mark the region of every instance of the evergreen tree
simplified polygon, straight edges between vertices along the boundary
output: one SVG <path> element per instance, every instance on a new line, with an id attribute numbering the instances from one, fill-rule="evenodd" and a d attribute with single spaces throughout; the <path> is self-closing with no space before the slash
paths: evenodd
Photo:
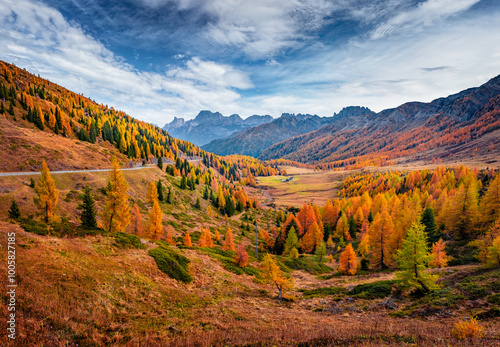
<path id="1" fill-rule="evenodd" d="M 351 216 L 348 220 L 348 227 L 349 233 L 352 239 L 354 239 L 356 238 L 356 234 L 358 231 L 358 226 L 354 216 Z"/>
<path id="2" fill-rule="evenodd" d="M 20 218 L 21 216 L 21 212 L 17 203 L 15 200 L 12 200 L 10 208 L 8 212 L 8 215 L 10 219 L 16 220 Z"/>
<path id="3" fill-rule="evenodd" d="M 205 188 L 203 194 L 203 198 L 204 200 L 208 200 L 209 196 L 208 190 L 208 186 L 205 186 Z"/>
<path id="4" fill-rule="evenodd" d="M 162 202 L 164 201 L 163 188 L 162 184 L 160 179 L 159 179 L 156 186 L 158 194 L 158 199 L 161 203 Z"/>
<path id="5" fill-rule="evenodd" d="M 402 249 L 398 251 L 396 259 L 399 267 L 402 271 L 397 273 L 396 276 L 404 288 L 412 288 L 420 286 L 426 292 L 437 288 L 435 281 L 439 277 L 425 272 L 429 263 L 432 261 L 433 257 L 429 252 L 429 248 L 427 242 L 427 236 L 425 232 L 425 226 L 419 223 L 414 223 L 410 228 L 405 239 L 404 238 Z"/>
<path id="6" fill-rule="evenodd" d="M 58 201 L 59 192 L 55 187 L 54 181 L 51 175 L 48 167 L 44 159 L 42 165 L 41 177 L 35 187 L 35 192 L 34 201 L 38 208 L 44 210 L 45 220 L 47 223 L 53 215 Z"/>
<path id="7" fill-rule="evenodd" d="M 163 160 L 161 156 L 158 157 L 158 162 L 157 164 L 161 171 L 162 170 L 163 172 Z"/>
<path id="8" fill-rule="evenodd" d="M 441 235 L 438 230 L 435 220 L 434 211 L 431 207 L 427 207 L 422 214 L 421 219 L 421 223 L 424 225 L 426 234 L 428 235 L 428 242 L 429 246 L 439 241 Z"/>
<path id="9" fill-rule="evenodd" d="M 166 201 L 168 204 L 172 204 L 172 194 L 171 189 L 169 186 L 168 191 Z"/>
<path id="10" fill-rule="evenodd" d="M 201 207 L 201 203 L 199 198 L 198 196 L 194 205 L 194 206 L 196 209 L 200 209 Z"/>
<path id="11" fill-rule="evenodd" d="M 13 104 L 11 101 L 10 104 L 8 112 L 10 115 L 14 116 L 15 114 L 13 106 Z"/>
<path id="12" fill-rule="evenodd" d="M 82 203 L 78 206 L 82 210 L 80 218 L 82 226 L 88 229 L 93 229 L 97 228 L 96 211 L 94 204 L 95 204 L 94 198 L 90 187 L 87 185 L 84 190 L 84 193 L 82 199 Z"/>
<path id="13" fill-rule="evenodd" d="M 1 115 L 5 114 L 6 110 L 5 109 L 4 103 L 0 101 L 0 113 Z"/>

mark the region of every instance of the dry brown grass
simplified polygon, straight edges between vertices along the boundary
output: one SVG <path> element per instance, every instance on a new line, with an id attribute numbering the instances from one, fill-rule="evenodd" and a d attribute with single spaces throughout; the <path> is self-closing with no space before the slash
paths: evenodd
<path id="1" fill-rule="evenodd" d="M 0 119 L 0 150 L 2 157 L 0 164 L 0 172 L 35 171 L 41 168 L 42 159 L 46 160 L 51 170 L 91 169 L 110 168 L 111 157 L 117 157 L 124 165 L 130 161 L 106 141 L 99 144 L 93 144 L 63 137 L 47 131 L 41 131 L 26 121 L 13 121 L 2 115 Z"/>
<path id="2" fill-rule="evenodd" d="M 228 272 L 209 256 L 195 250 L 184 250 L 183 254 L 191 258 L 190 270 L 195 280 L 187 285 L 172 280 L 158 270 L 152 258 L 147 255 L 147 250 L 120 250 L 113 247 L 110 239 L 100 236 L 60 239 L 29 234 L 12 224 L 0 223 L 0 240 L 5 243 L 7 231 L 15 231 L 17 235 L 18 263 L 18 346 L 45 345 L 55 346 L 70 345 L 187 346 L 257 345 L 261 346 L 284 345 L 322 346 L 337 345 L 349 345 L 358 346 L 375 345 L 395 346 L 405 344 L 446 346 L 457 342 L 450 332 L 456 317 L 441 319 L 430 318 L 426 320 L 388 317 L 385 310 L 364 311 L 360 313 L 347 311 L 340 313 L 316 312 L 312 310 L 313 303 L 323 300 L 328 304 L 332 299 L 325 298 L 309 301 L 301 299 L 280 305 L 272 288 L 261 286 L 245 275 L 238 276 Z M 467 345 L 492 346 L 500 344 L 498 319 L 481 323 L 485 328 L 485 336 L 481 339 L 470 339 Z M 308 277 L 302 284 L 298 278 L 298 286 L 313 286 L 314 278 Z M 0 281 L 5 284 L 7 270 L 1 266 Z M 0 253 L 0 262 L 6 262 L 6 253 L 3 247 Z M 2 314 L 6 314 L 6 305 L 1 305 Z M 324 282 L 316 280 L 318 285 L 325 286 Z M 267 294 L 258 290 L 263 289 L 271 291 Z M 3 303 L 7 297 L 2 293 Z M 2 343 L 6 341 L 3 334 Z"/>

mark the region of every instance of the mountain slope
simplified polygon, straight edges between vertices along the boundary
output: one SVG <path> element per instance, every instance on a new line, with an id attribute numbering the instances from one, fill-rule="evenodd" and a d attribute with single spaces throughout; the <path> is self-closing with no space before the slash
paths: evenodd
<path id="1" fill-rule="evenodd" d="M 195 119 L 187 121 L 181 118 L 176 118 L 171 122 L 166 124 L 163 129 L 168 131 L 170 135 L 176 138 L 191 142 L 198 146 L 204 145 L 213 140 L 227 137 L 236 132 L 250 127 L 254 127 L 266 123 L 270 122 L 274 119 L 268 115 L 262 116 L 256 115 L 243 119 L 239 115 L 235 114 L 228 117 L 224 116 L 218 112 L 214 113 L 206 110 L 200 112 Z"/>
<path id="2" fill-rule="evenodd" d="M 310 132 L 319 128 L 329 123 L 331 118 L 314 115 L 290 114 L 285 113 L 279 118 L 265 124 L 238 132 L 227 138 L 223 139 L 215 140 L 201 147 L 207 151 L 222 155 L 240 154 L 258 157 L 264 149 L 276 143 L 298 135 Z"/>
<path id="3" fill-rule="evenodd" d="M 356 158 L 360 160 L 383 156 L 392 159 L 411 154 L 424 152 L 439 147 L 444 149 L 440 156 L 449 155 L 450 151 L 443 148 L 453 145 L 462 145 L 500 127 L 500 76 L 497 76 L 478 88 L 471 88 L 445 98 L 439 98 L 429 103 L 409 102 L 396 108 L 384 110 L 377 114 L 357 115 L 345 118 L 336 118 L 329 124 L 316 131 L 278 143 L 263 151 L 261 159 L 269 159 L 282 158 L 305 162 L 333 162 Z"/>

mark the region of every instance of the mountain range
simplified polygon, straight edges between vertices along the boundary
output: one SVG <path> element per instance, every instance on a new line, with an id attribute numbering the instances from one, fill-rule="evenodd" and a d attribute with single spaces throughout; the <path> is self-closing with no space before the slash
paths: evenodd
<path id="1" fill-rule="evenodd" d="M 500 74 L 481 86 L 468 89 L 444 98 L 438 98 L 429 103 L 409 102 L 394 108 L 375 113 L 355 114 L 344 117 L 334 116 L 332 122 L 318 130 L 277 143 L 265 149 L 259 159 L 272 159 L 281 158 L 306 162 L 332 162 L 365 156 L 384 155 L 391 159 L 432 150 L 437 154 L 436 148 L 448 148 L 439 155 L 453 155 L 455 146 L 464 145 L 500 128 Z"/>
<path id="2" fill-rule="evenodd" d="M 190 141 L 205 142 L 202 148 L 207 151 L 222 155 L 240 154 L 252 156 L 264 160 L 283 158 L 308 163 L 324 163 L 366 158 L 384 157 L 391 160 L 408 155 L 427 153 L 433 156 L 442 157 L 452 155 L 461 151 L 471 152 L 474 147 L 458 148 L 500 128 L 500 75 L 478 87 L 470 88 L 449 96 L 436 99 L 428 103 L 418 102 L 408 102 L 396 107 L 376 113 L 365 107 L 353 106 L 347 107 L 331 117 L 320 117 L 316 115 L 283 113 L 278 119 L 273 119 L 269 116 L 253 116 L 243 121 L 239 116 L 224 117 L 218 113 L 203 111 L 192 121 L 177 119 L 165 126 L 173 136 Z M 494 139 L 487 140 L 496 143 Z"/>
<path id="3" fill-rule="evenodd" d="M 271 122 L 274 119 L 268 115 L 254 115 L 245 119 L 236 114 L 226 117 L 220 113 L 203 110 L 194 119 L 186 121 L 182 118 L 175 117 L 172 122 L 165 124 L 163 129 L 168 131 L 170 135 L 176 138 L 188 141 L 198 146 L 204 145 L 215 139 L 225 138 L 238 131 L 251 127 L 255 127 L 265 123 Z"/>

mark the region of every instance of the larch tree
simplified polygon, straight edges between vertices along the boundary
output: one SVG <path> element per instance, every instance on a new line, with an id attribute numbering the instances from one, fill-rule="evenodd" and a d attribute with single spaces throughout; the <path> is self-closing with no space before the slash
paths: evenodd
<path id="1" fill-rule="evenodd" d="M 348 221 L 346 216 L 344 212 L 341 217 L 338 219 L 334 235 L 334 237 L 338 238 L 342 238 L 347 239 L 345 238 L 350 238 Z"/>
<path id="2" fill-rule="evenodd" d="M 308 253 L 313 252 L 315 248 L 316 240 L 316 230 L 314 229 L 318 229 L 317 223 L 315 221 L 312 226 L 305 232 L 299 242 L 299 245 L 303 252 Z"/>
<path id="3" fill-rule="evenodd" d="M 478 239 L 471 243 L 476 246 L 479 251 L 477 257 L 483 264 L 487 265 L 488 261 L 489 253 L 489 247 L 493 245 L 494 240 L 500 236 L 500 218 L 498 218 L 495 223 L 491 226 L 486 234 Z"/>
<path id="4" fill-rule="evenodd" d="M 265 282 L 270 284 L 276 286 L 279 294 L 278 297 L 280 302 L 282 301 L 283 291 L 293 288 L 293 278 L 288 278 L 283 271 L 279 267 L 271 254 L 267 253 L 264 257 L 262 264 L 262 275 Z"/>
<path id="5" fill-rule="evenodd" d="M 44 159 L 42 165 L 41 177 L 35 186 L 35 194 L 33 199 L 37 207 L 44 211 L 44 216 L 46 223 L 53 217 L 58 200 L 59 192 L 55 187 L 54 181 L 51 175 L 48 167 Z"/>
<path id="6" fill-rule="evenodd" d="M 466 238 L 470 236 L 471 230 L 475 229 L 474 227 L 478 220 L 478 194 L 477 183 L 475 179 L 460 184 L 455 195 L 452 199 L 453 203 L 452 204 L 453 207 L 450 215 L 448 219 L 446 227 L 450 227 L 455 237 L 462 239 Z"/>
<path id="7" fill-rule="evenodd" d="M 234 239 L 233 236 L 232 231 L 229 227 L 225 235 L 225 238 L 223 246 L 223 250 L 229 250 L 233 251 L 236 250 L 234 243 Z"/>
<path id="8" fill-rule="evenodd" d="M 433 257 L 429 252 L 427 241 L 427 236 L 425 232 L 425 226 L 419 223 L 414 223 L 410 228 L 403 243 L 403 248 L 397 252 L 397 260 L 398 266 L 402 271 L 397 273 L 396 277 L 400 282 L 403 288 L 416 288 L 420 286 L 424 291 L 428 292 L 439 287 L 435 283 L 439 276 L 430 274 L 426 272 L 427 268 Z"/>
<path id="9" fill-rule="evenodd" d="M 247 252 L 243 243 L 242 241 L 238 247 L 237 252 L 234 257 L 234 262 L 237 266 L 241 267 L 245 267 L 248 264 L 249 256 Z"/>
<path id="10" fill-rule="evenodd" d="M 438 268 L 446 267 L 449 260 L 449 256 L 447 256 L 445 249 L 445 245 L 442 239 L 439 239 L 439 241 L 433 244 L 432 247 L 431 253 L 433 257 L 429 264 L 431 267 Z"/>
<path id="11" fill-rule="evenodd" d="M 373 268 L 383 269 L 387 268 L 391 265 L 390 256 L 389 240 L 394 230 L 394 226 L 391 217 L 385 209 L 383 212 L 377 214 L 369 228 L 368 234 L 369 236 L 370 258 L 370 263 Z"/>
<path id="12" fill-rule="evenodd" d="M 147 196 L 146 196 L 148 204 L 153 204 L 155 200 L 158 200 L 158 194 L 157 187 L 154 182 L 150 182 L 147 192 Z"/>
<path id="13" fill-rule="evenodd" d="M 163 235 L 163 227 L 162 223 L 163 215 L 157 196 L 153 202 L 152 201 L 153 205 L 149 214 L 148 219 L 148 223 L 146 229 L 147 233 L 152 239 L 156 240 L 160 239 Z M 154 183 L 151 184 L 156 191 L 156 187 Z"/>
<path id="14" fill-rule="evenodd" d="M 299 241 L 294 227 L 290 228 L 284 247 L 283 253 L 284 257 L 290 255 L 290 252 L 295 248 L 296 250 L 299 246 Z"/>
<path id="15" fill-rule="evenodd" d="M 322 263 L 325 256 L 327 252 L 326 248 L 326 244 L 324 241 L 320 241 L 322 242 L 316 247 L 315 255 L 318 263 Z"/>
<path id="16" fill-rule="evenodd" d="M 349 243 L 345 249 L 341 254 L 339 260 L 339 267 L 338 269 L 341 273 L 349 275 L 354 275 L 357 271 L 357 258 L 353 248 L 351 244 Z"/>
<path id="17" fill-rule="evenodd" d="M 482 229 L 485 230 L 496 220 L 500 217 L 500 174 L 497 174 L 495 178 L 490 182 L 486 191 L 481 201 L 480 205 L 481 219 Z"/>
<path id="18" fill-rule="evenodd" d="M 188 247 L 192 247 L 192 243 L 191 236 L 190 238 L 189 232 L 186 232 L 184 236 L 183 241 L 184 246 Z"/>
<path id="19" fill-rule="evenodd" d="M 113 160 L 113 167 L 110 173 L 110 178 L 108 184 L 108 188 L 104 211 L 103 211 L 102 216 L 104 227 L 108 232 L 116 232 L 125 230 L 131 219 L 129 200 L 129 195 L 127 194 L 128 184 L 121 171 L 117 160 Z"/>
<path id="20" fill-rule="evenodd" d="M 492 268 L 496 268 L 500 267 L 500 235 L 493 240 L 492 245 L 488 247 L 487 264 L 487 266 Z"/>
<path id="21" fill-rule="evenodd" d="M 176 245 L 176 243 L 173 237 L 173 227 L 170 225 L 169 224 L 166 228 L 166 231 L 165 240 L 168 244 L 175 245 Z"/>
<path id="22" fill-rule="evenodd" d="M 85 228 L 89 229 L 93 229 L 97 228 L 97 221 L 96 217 L 97 213 L 95 207 L 95 201 L 92 192 L 91 188 L 87 185 L 84 190 L 84 193 L 82 198 L 82 202 L 79 206 L 79 208 L 82 211 L 80 217 L 81 221 L 81 225 Z"/>
<path id="23" fill-rule="evenodd" d="M 143 236 L 143 232 L 142 217 L 137 203 L 135 203 L 132 208 L 132 213 L 131 222 L 129 226 L 129 231 L 134 234 L 138 236 Z"/>
<path id="24" fill-rule="evenodd" d="M 299 229 L 299 237 L 303 235 L 315 222 L 317 226 L 317 220 L 316 215 L 312 206 L 311 205 L 306 203 L 297 214 L 297 219 L 302 227 L 304 227 L 302 233 Z"/>

